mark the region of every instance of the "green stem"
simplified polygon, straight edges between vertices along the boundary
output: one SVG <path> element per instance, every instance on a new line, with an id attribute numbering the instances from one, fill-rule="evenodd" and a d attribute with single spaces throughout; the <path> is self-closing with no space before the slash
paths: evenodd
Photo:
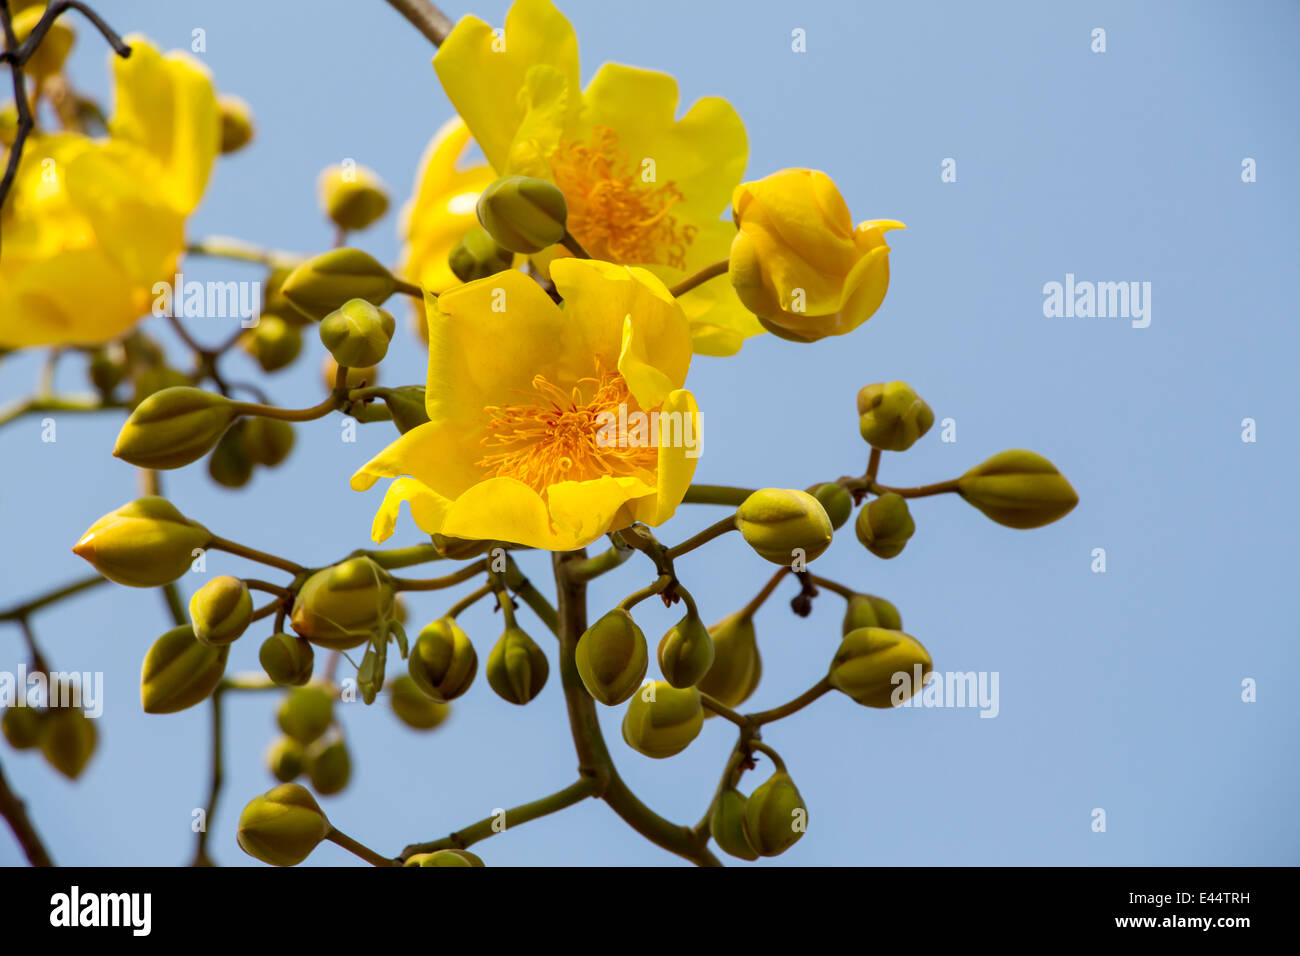
<path id="1" fill-rule="evenodd" d="M 667 550 L 667 557 L 671 560 L 698 548 L 712 540 L 736 529 L 734 515 L 722 519 L 678 545 Z"/>
<path id="2" fill-rule="evenodd" d="M 594 556 L 571 564 L 569 568 L 569 573 L 579 580 L 588 581 L 620 566 L 634 553 L 635 549 L 622 543 L 620 538 L 620 543 L 612 546 L 608 549 Z"/>
<path id="3" fill-rule="evenodd" d="M 618 607 L 625 611 L 629 611 L 638 604 L 652 596 L 663 593 L 675 580 L 670 574 L 663 574 L 649 585 L 630 594 L 618 603 Z"/>
<path id="4" fill-rule="evenodd" d="M 446 611 L 444 616 L 448 618 L 454 618 L 463 612 L 475 603 L 493 592 L 493 585 L 489 582 L 459 600 Z"/>
<path id="5" fill-rule="evenodd" d="M 332 828 L 326 839 L 340 846 L 374 866 L 379 867 L 385 867 L 400 866 L 399 861 L 384 857 L 338 830 Z"/>
<path id="6" fill-rule="evenodd" d="M 174 581 L 160 587 L 166 604 L 175 625 L 179 627 L 188 622 L 188 611 L 181 597 L 176 583 Z"/>
<path id="7" fill-rule="evenodd" d="M 560 242 L 571 254 L 578 258 L 585 259 L 593 258 L 590 255 L 574 236 L 566 229 L 565 233 Z"/>
<path id="8" fill-rule="evenodd" d="M 769 710 L 747 715 L 745 719 L 752 724 L 759 726 L 785 718 L 809 705 L 833 689 L 828 677 L 824 677 L 807 691 L 785 704 Z"/>
<path id="9" fill-rule="evenodd" d="M 704 708 L 724 718 L 742 728 L 748 723 L 746 718 L 714 698 L 701 692 L 701 703 Z"/>
<path id="10" fill-rule="evenodd" d="M 186 247 L 185 254 L 222 258 L 240 261 L 263 264 L 272 268 L 293 268 L 305 261 L 306 257 L 290 253 L 266 249 L 245 241 L 225 236 L 210 236 L 191 243 Z"/>
<path id="11" fill-rule="evenodd" d="M 430 543 L 386 551 L 370 550 L 361 550 L 353 552 L 350 557 L 368 557 L 381 567 L 390 570 L 403 568 L 445 559 L 437 550 L 434 544 Z"/>
<path id="12" fill-rule="evenodd" d="M 224 551 L 231 554 L 281 569 L 295 575 L 303 573 L 306 569 L 292 561 L 254 549 L 220 537 L 214 536 L 208 544 L 208 548 Z"/>
<path id="13" fill-rule="evenodd" d="M 396 577 L 392 578 L 394 587 L 399 591 L 420 591 L 441 590 L 463 582 L 487 570 L 487 563 L 484 559 L 465 566 L 453 573 L 445 576 L 429 579 L 406 579 Z"/>
<path id="14" fill-rule="evenodd" d="M 847 586 L 826 578 L 814 575 L 808 575 L 813 584 L 823 587 L 843 597 L 847 600 L 857 595 L 858 592 Z"/>
<path id="15" fill-rule="evenodd" d="M 770 597 L 782 579 L 792 570 L 788 567 L 783 566 L 776 572 L 772 576 L 758 593 L 740 612 L 740 618 L 752 618 L 761 607 Z"/>
<path id="16" fill-rule="evenodd" d="M 341 407 L 342 401 L 337 393 L 332 393 L 318 405 L 303 409 L 285 409 L 274 406 L 257 403 L 233 402 L 237 415 L 255 416 L 291 422 L 305 422 L 320 419 Z"/>
<path id="17" fill-rule="evenodd" d="M 710 265 L 687 277 L 669 289 L 670 294 L 676 298 L 713 278 L 727 273 L 729 268 L 729 257 Z"/>
<path id="18" fill-rule="evenodd" d="M 686 503 L 724 505 L 729 506 L 740 506 L 755 490 L 729 486 L 693 484 L 688 489 L 682 502 Z"/>
<path id="19" fill-rule="evenodd" d="M 7 424 L 27 414 L 45 412 L 94 412 L 128 408 L 125 402 L 106 401 L 98 396 L 52 396 L 43 398 L 31 397 L 13 402 L 0 409 L 0 426 Z"/>
<path id="20" fill-rule="evenodd" d="M 209 793 L 204 820 L 204 828 L 198 832 L 196 851 L 191 866 L 196 867 L 214 865 L 207 853 L 209 831 L 215 817 L 217 804 L 224 779 L 223 738 L 223 691 L 225 687 L 224 683 L 218 685 L 211 696 L 211 717 L 212 721 L 211 742 L 211 771 Z"/>
<path id="21" fill-rule="evenodd" d="M 906 498 L 919 498 L 958 491 L 958 478 L 926 485 L 906 488 L 898 488 L 881 485 L 872 480 L 867 481 L 867 489 L 876 494 L 894 493 Z"/>
<path id="22" fill-rule="evenodd" d="M 57 589 L 0 612 L 0 620 L 17 620 L 27 616 L 42 608 L 100 584 L 106 583 L 108 579 L 96 574 Z"/>

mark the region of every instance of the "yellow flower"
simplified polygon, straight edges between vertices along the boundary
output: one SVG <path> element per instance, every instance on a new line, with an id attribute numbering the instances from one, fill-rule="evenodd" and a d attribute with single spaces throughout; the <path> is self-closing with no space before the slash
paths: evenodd
<path id="1" fill-rule="evenodd" d="M 113 57 L 117 101 L 106 141 L 71 133 L 36 134 L 27 141 L 12 190 L 0 220 L 4 241 L 0 272 L 0 345 L 8 347 L 98 343 L 117 337 L 149 310 L 154 282 L 171 279 L 184 244 L 183 223 L 202 196 L 219 145 L 220 119 L 214 91 L 206 68 L 183 53 L 161 54 L 141 37 L 132 36 L 130 58 Z"/>
<path id="2" fill-rule="evenodd" d="M 554 181 L 567 197 L 569 230 L 593 257 L 621 264 L 644 266 L 669 284 L 726 257 L 735 228 L 721 218 L 746 165 L 747 141 L 743 125 L 731 105 L 717 96 L 701 99 L 677 121 L 678 86 L 670 75 L 613 64 L 602 66 L 585 90 L 580 90 L 577 40 L 571 25 L 548 0 L 516 0 L 506 17 L 504 33 L 495 36 L 488 24 L 471 16 L 462 18 L 433 59 L 442 85 L 494 169 L 501 175 L 520 174 Z M 724 283 L 711 283 L 692 291 L 680 303 L 690 322 L 694 352 L 727 356 L 739 350 L 745 338 L 763 330 Z M 555 250 L 537 257 L 544 270 Z"/>
<path id="3" fill-rule="evenodd" d="M 391 536 L 402 501 L 409 502 L 415 522 L 424 531 L 463 539 L 504 541 L 551 550 L 574 550 L 635 521 L 657 526 L 673 515 L 691 481 L 699 449 L 699 416 L 693 395 L 682 388 L 691 359 L 689 323 L 662 283 L 646 270 L 566 257 L 553 263 L 552 278 L 565 303 L 561 310 L 535 281 L 515 269 L 460 286 L 428 302 L 430 338 L 426 407 L 430 421 L 410 430 L 352 476 L 352 488 L 363 492 L 381 478 L 394 478 L 374 520 L 372 537 L 379 542 Z"/>
<path id="4" fill-rule="evenodd" d="M 804 169 L 786 169 L 735 189 L 732 213 L 739 230 L 731 249 L 730 278 L 740 298 L 770 332 L 792 340 L 809 341 L 850 332 L 872 316 L 884 300 L 889 280 L 888 248 L 883 233 L 906 226 L 893 220 L 871 220 L 854 227 L 847 207 L 835 183 L 823 172 Z"/>

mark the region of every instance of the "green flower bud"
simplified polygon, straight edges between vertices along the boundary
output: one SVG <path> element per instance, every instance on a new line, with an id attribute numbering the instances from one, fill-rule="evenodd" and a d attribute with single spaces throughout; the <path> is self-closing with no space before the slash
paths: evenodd
<path id="1" fill-rule="evenodd" d="M 278 866 L 293 866 L 302 862 L 333 829 L 308 789 L 296 784 L 287 783 L 276 787 L 249 802 L 241 814 L 237 832 L 237 843 L 246 853 L 263 862 Z"/>
<path id="2" fill-rule="evenodd" d="M 922 681 L 932 668 L 932 661 L 926 649 L 914 638 L 900 631 L 874 627 L 865 627 L 851 631 L 845 635 L 830 666 L 829 679 L 832 685 L 860 704 L 877 708 L 888 708 L 900 703 L 921 689 L 921 681 L 914 680 L 918 664 Z M 907 680 L 897 679 L 898 675 L 905 675 Z M 897 688 L 899 699 L 894 699 Z"/>
<path id="3" fill-rule="evenodd" d="M 288 457 L 295 443 L 295 433 L 291 424 L 280 420 L 260 417 L 254 417 L 244 421 L 237 434 L 239 448 L 249 462 L 269 467 L 278 466 Z"/>
<path id="4" fill-rule="evenodd" d="M 821 503 L 807 492 L 769 488 L 753 492 L 736 511 L 735 523 L 748 544 L 761 556 L 775 564 L 789 566 L 801 551 L 803 561 L 812 561 L 830 546 L 833 531 L 830 519 Z"/>
<path id="5" fill-rule="evenodd" d="M 242 580 L 233 576 L 223 575 L 212 579 L 197 590 L 191 598 L 189 608 L 195 636 L 201 643 L 217 646 L 230 644 L 241 636 L 252 620 L 253 604 L 249 590 Z"/>
<path id="6" fill-rule="evenodd" d="M 208 460 L 208 472 L 213 481 L 225 488 L 241 488 L 250 481 L 253 471 L 253 464 L 248 458 L 244 450 L 242 437 L 246 424 L 243 420 L 235 423 L 218 442 Z"/>
<path id="7" fill-rule="evenodd" d="M 840 484 L 831 482 L 811 487 L 807 491 L 821 503 L 830 519 L 833 529 L 837 530 L 845 524 L 852 513 L 854 504 L 852 494 Z"/>
<path id="8" fill-rule="evenodd" d="M 0 718 L 0 731 L 11 746 L 16 750 L 30 749 L 38 745 L 45 712 L 29 706 L 19 706 L 11 703 Z"/>
<path id="9" fill-rule="evenodd" d="M 416 854 L 407 859 L 403 866 L 408 867 L 485 867 L 484 862 L 476 855 L 467 850 L 459 849 L 445 849 L 430 853 Z"/>
<path id="10" fill-rule="evenodd" d="M 1078 502 L 1078 496 L 1067 480 L 1048 459 L 1033 452 L 1024 450 L 1009 450 L 998 454 L 966 472 L 957 482 L 957 489 L 963 498 L 997 523 L 1016 529 L 1029 529 L 1049 524 L 1070 512 Z"/>
<path id="11" fill-rule="evenodd" d="M 548 181 L 521 176 L 508 176 L 493 182 L 480 195 L 477 206 L 478 219 L 491 238 L 508 250 L 527 255 L 535 254 L 560 241 L 566 232 L 567 206 L 561 189 Z"/>
<path id="12" fill-rule="evenodd" d="M 166 632 L 157 639 L 146 654 L 142 667 L 141 690 L 143 711 L 152 714 L 173 713 L 190 707 L 208 698 L 218 685 L 224 673 L 229 650 L 229 646 L 215 647 L 197 641 L 192 626 L 183 625 Z"/>
<path id="13" fill-rule="evenodd" d="M 907 383 L 898 381 L 868 385 L 860 390 L 857 397 L 860 431 L 863 437 L 873 448 L 898 452 L 905 451 L 927 432 L 934 422 L 934 413 Z"/>
<path id="14" fill-rule="evenodd" d="M 206 548 L 213 536 L 201 525 L 186 518 L 166 499 L 151 495 L 126 504 L 93 523 L 73 548 L 74 553 L 91 563 L 98 572 L 116 583 L 137 587 L 157 587 L 173 582 L 189 569 L 196 549 Z"/>
<path id="15" fill-rule="evenodd" d="M 51 766 L 70 779 L 76 779 L 82 772 L 94 753 L 97 741 L 97 733 L 93 722 L 80 708 L 57 708 L 49 711 L 41 722 L 38 744 L 44 757 Z"/>
<path id="16" fill-rule="evenodd" d="M 220 150 L 222 154 L 232 153 L 244 147 L 253 139 L 254 127 L 251 108 L 245 101 L 238 97 L 226 94 L 218 97 L 218 106 L 220 113 Z"/>
<path id="17" fill-rule="evenodd" d="M 723 851 L 734 857 L 749 861 L 758 859 L 759 854 L 750 843 L 745 831 L 746 798 L 734 788 L 727 788 L 720 793 L 709 820 L 710 832 L 714 840 Z"/>
<path id="18" fill-rule="evenodd" d="M 282 736 L 273 741 L 266 753 L 266 761 L 271 772 L 281 783 L 289 783 L 301 774 L 305 765 L 306 755 L 303 746 L 287 736 Z"/>
<path id="19" fill-rule="evenodd" d="M 758 855 L 768 857 L 780 855 L 801 838 L 807 826 L 807 809 L 793 781 L 782 766 L 766 781 L 755 789 L 746 800 L 744 829 L 749 842 Z"/>
<path id="20" fill-rule="evenodd" d="M 259 662 L 269 678 L 279 686 L 302 686 L 310 680 L 314 666 L 314 652 L 310 643 L 303 638 L 279 632 L 265 640 L 259 649 Z"/>
<path id="21" fill-rule="evenodd" d="M 291 305 L 309 319 L 320 320 L 352 298 L 362 298 L 377 306 L 382 304 L 396 291 L 396 280 L 386 268 L 367 253 L 352 248 L 338 248 L 311 258 L 296 268 L 285 280 L 280 291 Z"/>
<path id="22" fill-rule="evenodd" d="M 629 699 L 640 686 L 648 667 L 648 652 L 646 639 L 629 612 L 621 608 L 615 608 L 592 624 L 580 637 L 575 649 L 575 663 L 583 683 L 594 699 L 608 706 L 620 704 Z"/>
<path id="23" fill-rule="evenodd" d="M 394 591 L 391 576 L 371 559 L 357 556 L 314 574 L 303 584 L 294 605 L 290 620 L 293 630 L 317 645 L 336 650 L 351 649 L 364 643 L 393 617 Z"/>
<path id="24" fill-rule="evenodd" d="M 665 634 L 658 646 L 657 656 L 660 669 L 666 681 L 675 688 L 679 689 L 696 685 L 710 670 L 715 658 L 715 649 L 708 630 L 694 614 L 688 613 Z"/>
<path id="25" fill-rule="evenodd" d="M 449 265 L 453 273 L 464 283 L 488 277 L 512 267 L 514 255 L 510 250 L 498 244 L 487 231 L 479 227 L 471 228 L 449 254 Z"/>
<path id="26" fill-rule="evenodd" d="M 319 330 L 321 340 L 339 365 L 351 367 L 363 367 L 376 365 L 385 357 L 395 328 L 395 320 L 391 314 L 363 299 L 353 298 L 322 319 Z"/>
<path id="27" fill-rule="evenodd" d="M 291 689 L 282 700 L 277 713 L 277 721 L 280 728 L 286 735 L 304 745 L 311 744 L 324 734 L 333 721 L 333 695 L 318 684 Z"/>
<path id="28" fill-rule="evenodd" d="M 92 354 L 87 369 L 88 378 L 102 396 L 110 396 L 115 389 L 123 380 L 127 372 L 124 349 L 119 345 L 96 349 Z"/>
<path id="29" fill-rule="evenodd" d="M 137 408 L 149 397 L 170 388 L 191 387 L 191 379 L 189 375 L 169 367 L 162 366 L 142 369 L 135 374 L 132 407 Z"/>
<path id="30" fill-rule="evenodd" d="M 272 268 L 262 283 L 263 294 L 260 314 L 262 318 L 272 315 L 296 327 L 300 327 L 308 323 L 309 319 L 296 309 L 283 293 L 283 284 L 293 272 L 296 266 L 277 266 Z"/>
<path id="31" fill-rule="evenodd" d="M 408 657 L 408 671 L 416 686 L 430 699 L 445 702 L 461 696 L 471 685 L 476 675 L 477 655 L 466 633 L 450 618 L 442 618 L 432 622 L 422 629 Z"/>
<path id="32" fill-rule="evenodd" d="M 237 416 L 237 404 L 221 395 L 190 387 L 169 387 L 149 395 L 132 412 L 119 433 L 113 452 L 114 456 L 136 466 L 163 470 L 178 468 L 196 461 L 214 447 Z"/>
<path id="33" fill-rule="evenodd" d="M 901 553 L 914 533 L 915 526 L 905 499 L 894 493 L 887 493 L 871 501 L 859 513 L 855 526 L 858 539 L 872 554 L 884 559 L 892 558 Z"/>
<path id="34" fill-rule="evenodd" d="M 873 595 L 857 594 L 848 600 L 842 626 L 842 635 L 863 627 L 878 627 L 890 630 L 902 630 L 901 616 L 895 606 L 885 599 Z"/>
<path id="35" fill-rule="evenodd" d="M 331 220 L 342 229 L 354 231 L 365 229 L 383 216 L 388 208 L 389 200 L 383 183 L 374 172 L 365 167 L 334 165 L 321 170 L 318 181 L 321 205 Z"/>
<path id="36" fill-rule="evenodd" d="M 351 771 L 350 755 L 342 738 L 327 742 L 319 742 L 309 749 L 307 755 L 307 771 L 312 787 L 318 794 L 328 796 L 341 792 L 350 781 Z"/>
<path id="37" fill-rule="evenodd" d="M 421 730 L 428 730 L 438 726 L 446 720 L 450 713 L 451 708 L 447 703 L 430 698 L 416 681 L 408 676 L 403 675 L 394 680 L 390 693 L 390 702 L 393 711 L 403 723 L 414 729 Z"/>
<path id="38" fill-rule="evenodd" d="M 506 701 L 519 705 L 527 704 L 540 693 L 549 675 L 549 664 L 543 651 L 524 631 L 516 626 L 508 626 L 490 653 L 486 667 L 486 673 L 489 684 L 495 693 Z"/>
<path id="39" fill-rule="evenodd" d="M 643 687 L 630 701 L 622 726 L 624 740 L 632 748 L 645 756 L 657 759 L 670 757 L 684 750 L 700 732 L 703 722 L 703 711 L 698 688 L 676 689 L 663 680 Z"/>
<path id="40" fill-rule="evenodd" d="M 699 690 L 729 707 L 736 708 L 751 696 L 761 679 L 762 666 L 752 617 L 736 613 L 725 618 L 709 629 L 714 649 L 714 660 L 707 673 L 697 684 Z M 712 711 L 707 711 L 705 717 L 713 716 Z"/>
<path id="41" fill-rule="evenodd" d="M 399 388 L 387 389 L 380 396 L 390 411 L 394 425 L 403 434 L 418 426 L 429 422 L 425 399 L 425 390 L 423 386 L 404 386 Z"/>
<path id="42" fill-rule="evenodd" d="M 265 372 L 274 372 L 289 366 L 301 352 L 303 341 L 299 328 L 278 315 L 261 314 L 257 325 L 240 337 L 240 345 L 245 352 L 255 359 Z"/>

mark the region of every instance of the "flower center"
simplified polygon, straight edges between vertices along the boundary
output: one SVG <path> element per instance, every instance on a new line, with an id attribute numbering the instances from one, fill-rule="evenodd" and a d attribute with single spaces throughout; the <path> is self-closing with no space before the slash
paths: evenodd
<path id="1" fill-rule="evenodd" d="M 697 231 L 696 226 L 681 224 L 669 212 L 683 197 L 673 181 L 658 185 L 645 181 L 619 146 L 616 132 L 606 127 L 595 127 L 590 143 L 566 142 L 561 144 L 551 160 L 552 175 L 568 204 L 568 229 L 593 257 L 623 264 L 659 264 L 684 269 L 686 251 Z"/>
<path id="2" fill-rule="evenodd" d="M 605 476 L 640 477 L 652 484 L 659 449 L 650 443 L 621 441 L 619 432 L 620 406 L 628 410 L 625 415 L 639 410 L 622 376 L 602 369 L 593 377 L 583 378 L 567 392 L 539 374 L 532 379 L 532 392 L 521 391 L 523 402 L 484 408 L 488 420 L 481 443 L 490 452 L 476 463 L 490 477 L 504 476 L 518 479 L 540 493 L 556 482 L 590 480 Z"/>

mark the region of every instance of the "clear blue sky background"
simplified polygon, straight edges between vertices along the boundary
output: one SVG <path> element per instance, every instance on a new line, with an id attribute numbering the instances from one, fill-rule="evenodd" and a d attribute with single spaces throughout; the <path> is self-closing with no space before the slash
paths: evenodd
<path id="1" fill-rule="evenodd" d="M 709 93 L 729 97 L 747 122 L 751 179 L 789 165 L 820 167 L 837 179 L 856 218 L 901 218 L 909 230 L 891 235 L 893 282 L 883 309 L 855 334 L 804 348 L 764 336 L 733 359 L 697 359 L 690 377 L 708 428 L 699 481 L 799 487 L 863 468 L 852 400 L 861 384 L 904 378 L 957 427 L 957 442 L 942 444 L 937 428 L 905 456 L 886 455 L 881 479 L 899 485 L 946 479 L 1004 448 L 1030 447 L 1052 458 L 1078 489 L 1082 503 L 1062 522 L 1031 533 L 1000 528 L 953 496 L 916 502 L 917 536 L 897 560 L 875 560 L 844 532 L 817 570 L 892 599 L 942 670 L 999 671 L 1002 713 L 990 721 L 971 709 L 871 711 L 837 695 L 769 730 L 811 808 L 808 835 L 774 864 L 1297 864 L 1299 702 L 1286 681 L 1298 661 L 1294 614 L 1296 335 L 1297 6 L 1289 3 L 662 3 L 630 6 L 570 0 L 587 78 L 608 59 L 675 73 L 686 104 Z M 257 143 L 219 166 L 191 234 L 228 234 L 299 252 L 320 251 L 330 240 L 315 201 L 316 171 L 349 155 L 379 171 L 401 204 L 428 136 L 450 115 L 424 40 L 383 2 L 118 2 L 103 6 L 113 23 L 174 49 L 202 26 L 218 86 L 249 99 L 259 120 Z M 173 864 L 192 856 L 191 812 L 207 794 L 208 708 L 162 718 L 140 713 L 137 684 L 142 654 L 168 623 L 157 593 L 105 586 L 35 618 L 37 632 L 56 668 L 104 671 L 107 695 L 100 750 L 81 781 L 69 785 L 34 755 L 3 751 L 5 769 L 62 863 Z M 435 734 L 408 731 L 382 706 L 341 708 L 357 771 L 350 789 L 321 803 L 341 828 L 387 853 L 568 785 L 576 771 L 555 674 L 539 699 L 523 710 L 498 700 L 481 677 Z M 42 444 L 35 418 L 0 430 L 1 605 L 86 573 L 68 548 L 94 519 L 137 494 L 133 469 L 108 457 L 118 419 L 61 416 L 56 444 Z M 222 535 L 318 564 L 364 545 L 379 492 L 351 493 L 347 475 L 393 436 L 387 425 L 365 426 L 356 445 L 340 441 L 337 419 L 302 428 L 290 464 L 233 493 L 213 487 L 201 466 L 165 476 L 169 496 Z M 590 802 L 478 846 L 489 864 L 674 864 L 598 803 Z M 630 784 L 665 816 L 693 824 L 708 801 L 734 735 L 717 721 L 679 758 L 651 762 L 621 743 L 618 709 L 601 712 L 616 760 Z M 751 703 L 769 707 L 802 691 L 822 674 L 838 642 L 841 602 L 827 593 L 807 621 L 788 614 L 789 585 L 758 619 L 766 678 Z M 277 695 L 236 697 L 229 708 L 227 778 L 212 849 L 220 864 L 251 862 L 233 843 L 238 810 L 274 782 L 263 766 Z M 1152 323 L 1043 317 L 1043 284 L 1077 278 L 1152 283 Z M 711 621 L 748 600 L 771 567 L 729 538 L 679 566 Z M 322 347 L 313 340 L 303 361 L 268 386 L 285 405 L 317 401 Z M 423 353 L 404 325 L 383 374 L 390 385 L 423 380 Z M 104 45 L 81 27 L 73 74 L 82 87 L 105 90 Z M 27 356 L 0 364 L 0 395 L 28 391 L 38 365 Z M 593 591 L 605 607 L 649 578 L 636 561 Z M 718 518 L 717 509 L 686 506 L 661 537 L 675 542 Z M 395 210 L 359 242 L 385 261 L 396 259 Z M 501 623 L 481 606 L 463 619 L 484 660 Z M 410 601 L 414 628 L 441 612 L 450 599 L 429 594 Z M 16 630 L 0 630 L 0 669 L 16 669 L 23 655 Z M 258 272 L 196 261 L 194 278 L 257 279 Z M 677 615 L 647 604 L 640 621 L 653 642 Z M 257 634 L 235 646 L 232 669 L 256 668 Z M 472 11 L 499 25 L 505 3 L 476 0 Z M 345 864 L 353 858 L 327 845 L 310 862 Z M 525 610 L 523 619 L 553 659 L 554 642 Z M 81 388 L 81 370 L 69 359 L 59 384 Z M 1242 158 L 1258 161 L 1258 183 L 1240 181 Z M 1090 52 L 1092 28 L 1106 28 L 1108 52 Z M 419 532 L 406 520 L 391 544 L 416 543 Z M 1258 421 L 1258 443 L 1241 442 L 1242 418 Z M 958 182 L 939 181 L 944 157 L 957 159 Z M 1258 681 L 1258 703 L 1240 701 L 1242 679 Z M 252 569 L 213 555 L 212 573 Z M 807 30 L 807 53 L 790 51 L 794 27 Z M 1107 832 L 1090 830 L 1092 808 L 1107 810 Z M 1107 549 L 1107 573 L 1089 570 L 1096 547 Z M 0 864 L 21 859 L 4 832 Z M 547 563 L 533 555 L 524 568 L 542 580 Z"/>

